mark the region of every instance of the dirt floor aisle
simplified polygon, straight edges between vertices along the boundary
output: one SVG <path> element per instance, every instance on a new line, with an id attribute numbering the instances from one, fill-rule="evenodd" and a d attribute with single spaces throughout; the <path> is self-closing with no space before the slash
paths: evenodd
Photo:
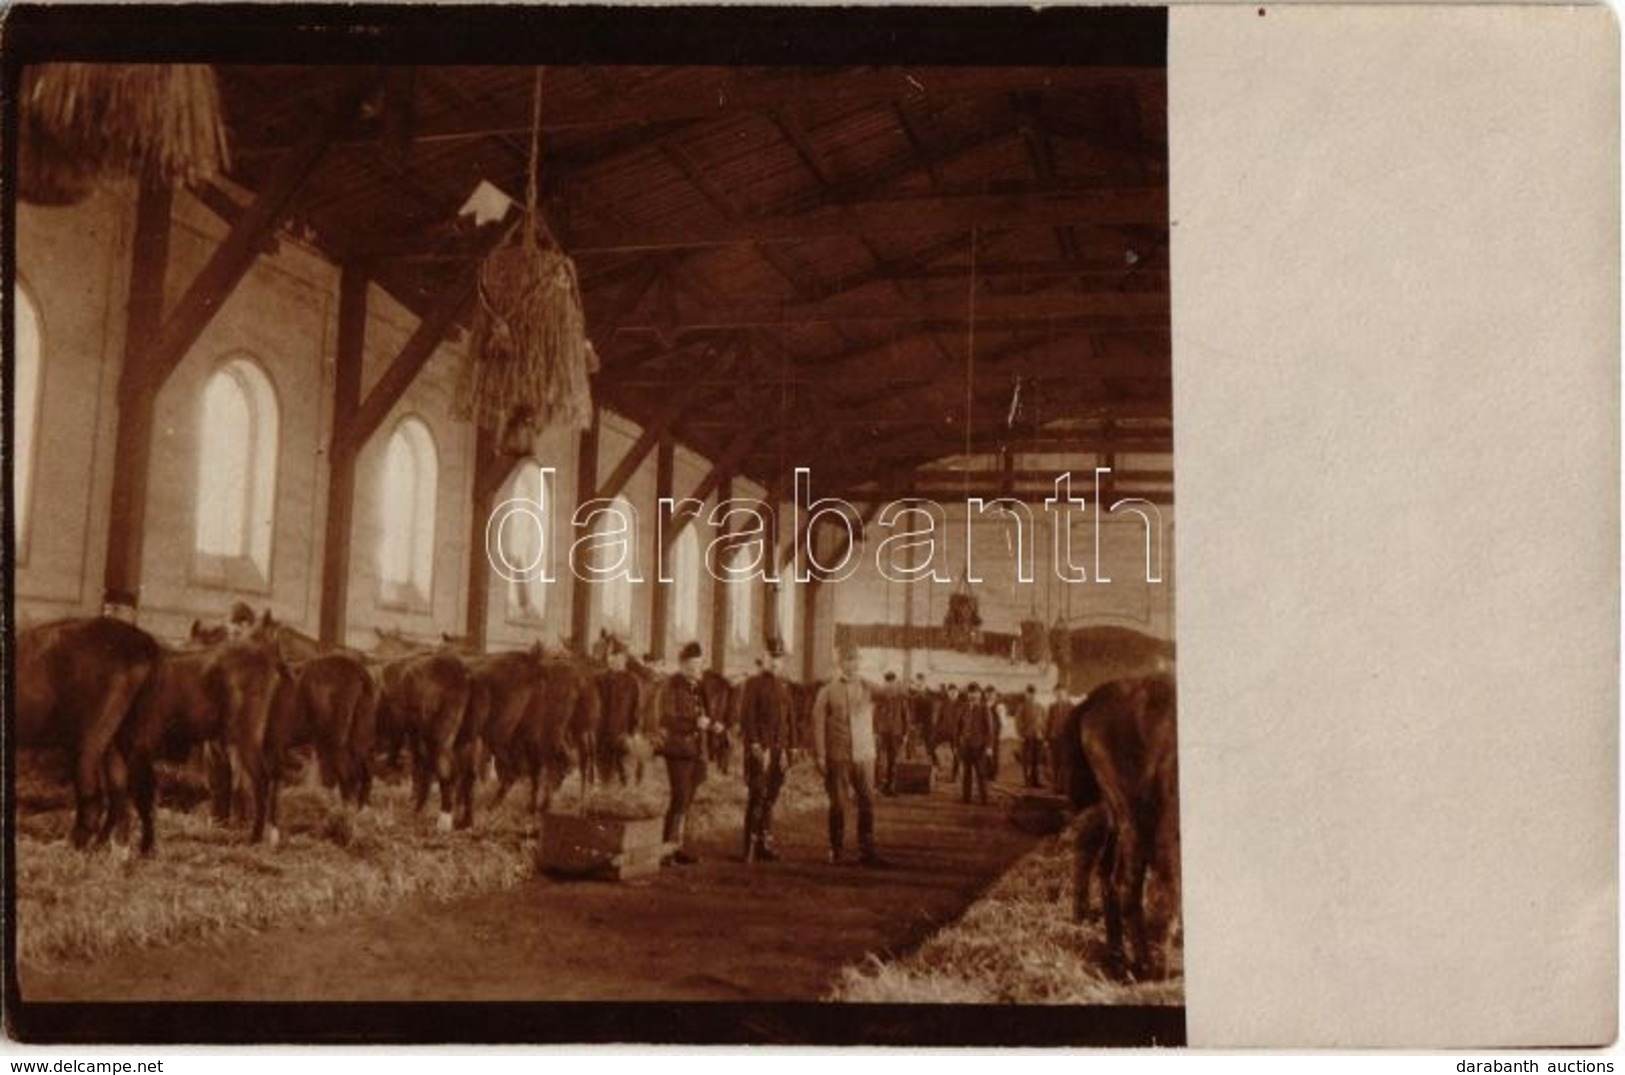
<path id="1" fill-rule="evenodd" d="M 536 880 L 511 889 L 443 903 L 418 903 L 394 911 L 329 921 L 317 926 L 226 934 L 211 942 L 164 949 L 125 949 L 83 964 L 20 967 L 26 1000 L 812 1000 L 824 997 L 841 967 L 874 953 L 904 952 L 954 917 L 1035 841 L 1010 826 L 999 807 L 964 806 L 940 788 L 934 796 L 880 799 L 878 836 L 888 869 L 828 865 L 823 812 L 785 819 L 776 827 L 784 862 L 747 866 L 738 861 L 738 838 L 712 838 L 695 844 L 704 861 L 632 884 Z"/>

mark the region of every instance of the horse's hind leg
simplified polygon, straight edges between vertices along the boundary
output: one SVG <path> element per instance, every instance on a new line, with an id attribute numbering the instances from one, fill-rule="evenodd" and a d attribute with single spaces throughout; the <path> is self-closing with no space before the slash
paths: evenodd
<path id="1" fill-rule="evenodd" d="M 129 763 L 129 787 L 141 827 L 140 855 L 152 856 L 155 844 L 155 828 L 154 821 L 156 790 L 156 779 L 152 761 L 149 757 L 138 756 Z"/>
<path id="2" fill-rule="evenodd" d="M 440 795 L 440 811 L 436 822 L 437 830 L 448 833 L 453 827 L 453 821 L 455 793 L 455 762 L 454 751 L 450 746 L 443 744 L 436 749 L 434 757 L 434 775 L 439 787 Z"/>
<path id="3" fill-rule="evenodd" d="M 1073 922 L 1082 922 L 1088 918 L 1091 910 L 1093 883 L 1111 849 L 1111 832 L 1103 811 L 1097 806 L 1086 811 L 1080 820 L 1075 857 Z M 1109 879 L 1104 879 L 1103 886 L 1109 883 Z"/>
<path id="4" fill-rule="evenodd" d="M 115 749 L 109 749 L 103 759 L 103 781 L 105 813 L 98 837 L 98 843 L 111 843 L 115 857 L 122 859 L 126 857 L 129 843 L 129 830 L 127 801 L 128 771 L 121 753 Z"/>

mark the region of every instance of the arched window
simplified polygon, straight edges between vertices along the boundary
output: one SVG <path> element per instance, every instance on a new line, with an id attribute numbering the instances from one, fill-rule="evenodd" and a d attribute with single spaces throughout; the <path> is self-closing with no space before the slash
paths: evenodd
<path id="1" fill-rule="evenodd" d="M 38 312 L 32 298 L 23 287 L 14 285 L 15 333 L 15 448 L 13 458 L 14 504 L 13 537 L 19 558 L 25 553 L 30 514 L 34 454 L 41 381 L 41 342 Z"/>
<path id="2" fill-rule="evenodd" d="M 699 629 L 700 585 L 701 564 L 697 533 L 692 525 L 683 529 L 676 540 L 674 552 L 673 577 L 675 581 L 674 604 L 674 626 L 678 640 L 686 641 L 697 638 Z"/>
<path id="3" fill-rule="evenodd" d="M 614 571 L 614 575 L 600 580 L 603 627 L 624 639 L 631 633 L 633 603 L 631 575 L 635 565 L 636 515 L 632 505 L 621 495 L 612 500 L 613 510 L 606 510 L 599 518 L 601 527 L 611 530 L 622 529 L 624 546 L 598 546 L 595 566 L 604 571 Z M 626 559 L 618 561 L 616 549 L 624 548 Z"/>
<path id="4" fill-rule="evenodd" d="M 498 541 L 512 577 L 507 584 L 508 619 L 527 622 L 542 620 L 545 610 L 547 584 L 542 581 L 547 545 L 544 521 L 551 506 L 545 499 L 550 491 L 545 488 L 541 464 L 528 459 L 517 468 L 507 498 L 522 500 L 533 506 L 526 510 L 508 512 L 503 516 Z"/>
<path id="5" fill-rule="evenodd" d="M 380 531 L 379 566 L 382 601 L 387 604 L 427 611 L 432 592 L 437 506 L 438 455 L 428 427 L 417 417 L 401 419 L 388 441 L 380 490 Z"/>
<path id="6" fill-rule="evenodd" d="M 786 651 L 794 649 L 795 603 L 795 589 L 787 570 L 774 591 L 777 602 L 776 616 L 778 637 Z"/>
<path id="7" fill-rule="evenodd" d="M 727 582 L 729 607 L 730 633 L 732 640 L 736 645 L 749 646 L 755 636 L 755 594 L 761 580 L 752 576 L 744 578 L 733 577 Z M 731 556 L 731 562 L 735 571 L 743 571 L 749 563 L 748 553 L 751 546 L 742 546 L 735 549 Z"/>
<path id="8" fill-rule="evenodd" d="M 239 357 L 225 362 L 206 381 L 202 392 L 195 508 L 195 544 L 199 581 L 236 588 L 261 589 L 268 583 L 277 476 L 278 409 L 271 383 L 256 363 Z"/>

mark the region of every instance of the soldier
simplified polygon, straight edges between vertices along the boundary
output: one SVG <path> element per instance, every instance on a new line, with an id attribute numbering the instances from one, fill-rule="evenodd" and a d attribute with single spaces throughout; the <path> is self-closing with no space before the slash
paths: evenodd
<path id="1" fill-rule="evenodd" d="M 601 717 L 597 746 L 597 764 L 600 781 L 607 784 L 613 776 L 617 776 L 622 787 L 628 786 L 628 762 L 631 752 L 631 738 L 638 730 L 639 685 L 636 676 L 627 668 L 628 654 L 624 644 L 617 638 L 609 637 L 606 646 L 607 670 L 599 675 L 597 683 L 601 704 Z"/>
<path id="2" fill-rule="evenodd" d="M 667 681 L 660 702 L 661 755 L 666 759 L 670 793 L 663 837 L 666 843 L 678 845 L 671 860 L 680 865 L 694 864 L 700 860 L 683 846 L 687 814 L 699 785 L 706 776 L 703 737 L 710 724 L 704 693 L 701 688 L 703 650 L 697 642 L 688 642 L 679 653 L 679 671 Z"/>
<path id="3" fill-rule="evenodd" d="M 949 747 L 951 764 L 950 783 L 958 781 L 960 773 L 960 759 L 958 745 L 959 726 L 962 721 L 966 704 L 957 685 L 950 682 L 946 688 L 946 697 L 941 709 L 935 730 L 936 736 L 931 747 L 933 768 L 937 768 L 936 743 L 946 743 Z"/>
<path id="4" fill-rule="evenodd" d="M 896 766 L 907 727 L 906 705 L 907 699 L 897 686 L 896 672 L 889 671 L 884 674 L 884 686 L 875 699 L 875 724 L 879 753 L 879 768 L 878 779 L 882 795 L 895 796 Z"/>
<path id="5" fill-rule="evenodd" d="M 789 752 L 793 714 L 790 687 L 781 675 L 784 650 L 782 643 L 776 638 L 769 642 L 761 662 L 761 670 L 744 684 L 740 704 L 740 716 L 745 747 L 745 773 L 748 789 L 744 833 L 744 861 L 776 861 L 780 858 L 771 839 L 772 812 L 789 766 Z"/>
<path id="6" fill-rule="evenodd" d="M 258 622 L 252 608 L 242 601 L 236 601 L 232 605 L 226 625 L 226 636 L 229 641 L 238 642 L 246 640 L 253 632 Z"/>
<path id="7" fill-rule="evenodd" d="M 1066 740 L 1066 731 L 1073 705 L 1062 683 L 1057 682 L 1048 711 L 1047 736 L 1049 743 L 1050 769 L 1052 787 L 1057 793 L 1066 794 L 1069 788 L 1070 745 Z"/>
<path id="8" fill-rule="evenodd" d="M 998 728 L 993 709 L 984 702 L 982 693 L 973 682 L 968 688 L 958 729 L 958 762 L 962 775 L 962 802 L 971 802 L 972 786 L 976 785 L 979 801 L 985 806 L 988 802 L 987 784 L 990 753 L 997 744 Z"/>
<path id="9" fill-rule="evenodd" d="M 846 648 L 839 656 L 840 676 L 821 687 L 812 708 L 812 748 L 817 768 L 824 778 L 829 801 L 829 862 L 840 863 L 843 851 L 845 805 L 849 791 L 858 808 L 857 831 L 860 848 L 860 863 L 866 866 L 884 866 L 875 849 L 873 788 L 876 753 L 873 688 L 858 676 L 859 658 L 856 649 Z"/>
<path id="10" fill-rule="evenodd" d="M 1021 758 L 1025 785 L 1030 788 L 1041 788 L 1040 772 L 1045 733 L 1047 729 L 1046 714 L 1037 697 L 1036 686 L 1028 684 L 1016 715 L 1017 734 L 1021 744 Z"/>

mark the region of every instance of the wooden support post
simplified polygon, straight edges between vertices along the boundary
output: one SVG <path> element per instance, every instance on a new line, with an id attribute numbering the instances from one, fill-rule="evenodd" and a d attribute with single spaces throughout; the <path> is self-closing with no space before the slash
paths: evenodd
<path id="1" fill-rule="evenodd" d="M 344 435 L 359 405 L 364 359 L 365 328 L 369 275 L 361 266 L 346 264 L 341 271 L 334 398 L 329 441 L 329 474 L 324 538 L 319 637 L 324 646 L 343 646 L 347 630 L 348 585 L 350 572 L 357 449 Z"/>
<path id="2" fill-rule="evenodd" d="M 503 457 L 497 451 L 495 434 L 482 426 L 476 426 L 469 538 L 468 584 L 465 631 L 467 643 L 481 652 L 486 648 L 490 589 L 490 565 L 486 548 L 486 530 L 494 504 L 495 495 L 508 471 Z"/>
<path id="3" fill-rule="evenodd" d="M 600 433 L 600 414 L 595 404 L 590 427 L 580 434 L 577 461 L 577 493 L 573 511 L 592 499 L 596 491 Z M 590 651 L 591 600 L 594 592 L 586 581 L 578 577 L 572 577 L 571 628 L 572 643 L 584 654 Z"/>
<path id="4" fill-rule="evenodd" d="M 162 323 L 173 195 L 167 187 L 143 186 L 139 194 L 135 223 L 122 372 L 119 387 L 108 538 L 104 570 L 104 602 L 136 604 L 139 598 L 142 568 L 144 521 L 155 401 L 161 383 L 146 360 L 146 345 Z"/>
<path id="5" fill-rule="evenodd" d="M 714 571 L 707 571 L 713 577 L 712 588 L 713 605 L 712 626 L 711 667 L 719 673 L 725 672 L 725 659 L 731 632 L 731 611 L 730 592 L 731 582 L 724 581 L 724 564 L 718 563 Z M 731 477 L 725 477 L 718 487 L 719 503 L 732 498 L 733 481 Z M 731 531 L 731 525 L 725 522 L 720 537 Z"/>
<path id="6" fill-rule="evenodd" d="M 664 546 L 656 549 L 658 559 L 654 566 L 651 590 L 651 629 L 650 652 L 656 660 L 663 660 L 667 652 L 667 641 L 670 631 L 671 607 L 671 584 L 662 582 L 659 576 L 660 564 L 665 561 L 669 546 Z M 675 444 L 670 436 L 663 436 L 658 444 L 656 470 L 656 510 L 661 499 L 671 498 L 673 494 L 675 451 Z"/>
<path id="7" fill-rule="evenodd" d="M 790 584 L 782 576 L 777 584 L 765 581 L 761 584 L 762 604 L 761 629 L 759 637 L 764 645 L 768 640 L 779 638 L 779 603 L 783 588 Z M 778 545 L 779 523 L 778 502 L 775 489 L 769 488 L 765 493 L 770 510 L 767 519 L 767 530 L 763 537 L 764 577 L 773 575 Z"/>
<path id="8" fill-rule="evenodd" d="M 195 342 L 253 264 L 265 240 L 275 232 L 296 195 L 327 148 L 334 123 L 345 113 L 343 104 L 326 123 L 318 125 L 279 162 L 248 207 L 177 302 L 175 308 L 156 331 L 139 337 L 152 378 L 161 386 Z"/>
<path id="9" fill-rule="evenodd" d="M 817 624 L 819 597 L 822 588 L 815 575 L 812 580 L 801 585 L 803 600 L 802 646 L 803 650 L 803 681 L 810 684 L 815 681 L 817 673 Z M 810 543 L 816 539 L 816 530 L 810 526 L 805 531 L 805 540 Z"/>

